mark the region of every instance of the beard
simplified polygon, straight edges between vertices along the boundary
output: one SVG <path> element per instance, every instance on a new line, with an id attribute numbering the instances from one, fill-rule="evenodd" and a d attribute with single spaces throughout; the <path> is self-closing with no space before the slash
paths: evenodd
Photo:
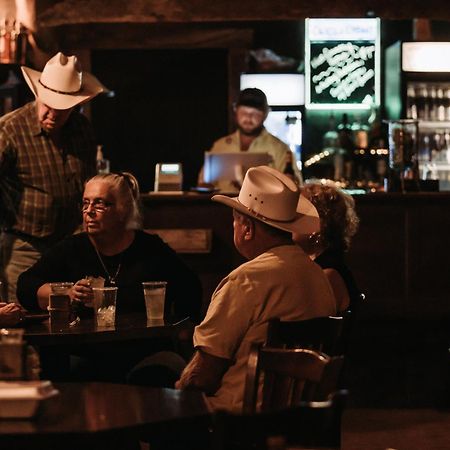
<path id="1" fill-rule="evenodd" d="M 259 127 L 254 128 L 250 130 L 243 129 L 242 127 L 238 125 L 237 127 L 241 134 L 246 135 L 244 136 L 254 137 L 258 136 L 262 131 L 264 129 L 264 125 L 260 125 Z"/>

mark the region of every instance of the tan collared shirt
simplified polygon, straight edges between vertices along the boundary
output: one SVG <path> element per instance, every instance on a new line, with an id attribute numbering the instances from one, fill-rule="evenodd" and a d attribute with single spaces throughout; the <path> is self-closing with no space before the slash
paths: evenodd
<path id="1" fill-rule="evenodd" d="M 214 396 L 208 397 L 208 402 L 213 409 L 224 409 L 239 413 L 242 408 L 247 361 L 252 342 L 266 342 L 268 320 L 278 317 L 282 320 L 302 320 L 336 314 L 336 303 L 330 286 L 321 268 L 311 260 L 298 245 L 286 245 L 273 248 L 240 266 L 223 279 L 213 294 L 205 319 L 194 331 L 194 346 L 210 355 L 230 361 L 231 365 L 223 376 L 221 386 Z"/>

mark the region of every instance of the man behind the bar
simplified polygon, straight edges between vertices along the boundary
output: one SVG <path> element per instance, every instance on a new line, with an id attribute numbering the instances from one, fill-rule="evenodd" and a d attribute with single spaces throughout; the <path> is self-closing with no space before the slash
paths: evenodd
<path id="1" fill-rule="evenodd" d="M 288 146 L 282 141 L 268 132 L 264 127 L 264 123 L 270 111 L 265 93 L 257 88 L 248 88 L 241 91 L 234 107 L 235 119 L 237 130 L 233 133 L 223 137 L 215 141 L 209 153 L 235 153 L 239 152 L 260 153 L 268 153 L 272 159 L 270 166 L 284 173 L 286 172 L 287 166 L 292 160 L 292 153 Z M 236 183 L 230 180 L 230 182 L 222 181 L 217 182 L 217 187 L 226 192 L 236 192 L 239 188 Z M 298 183 L 301 179 L 300 174 L 295 164 L 293 164 L 292 168 L 294 172 L 293 177 Z M 199 185 L 204 185 L 204 175 L 203 168 L 199 175 Z"/>
<path id="2" fill-rule="evenodd" d="M 213 294 L 205 319 L 194 331 L 195 354 L 183 372 L 176 386 L 181 389 L 198 389 L 206 393 L 212 407 L 238 412 L 242 410 L 246 366 L 251 343 L 265 341 L 268 321 L 277 317 L 283 320 L 300 320 L 335 314 L 336 310 L 335 300 L 328 282 L 320 267 L 313 262 L 300 247 L 292 242 L 292 232 L 308 235 L 319 230 L 320 223 L 314 206 L 300 195 L 298 187 L 290 178 L 267 166 L 260 166 L 248 170 L 238 197 L 232 198 L 218 194 L 212 199 L 233 208 L 234 243 L 237 249 L 248 261 L 236 269 L 223 279 Z"/>
<path id="3" fill-rule="evenodd" d="M 58 53 L 47 62 L 42 72 L 25 67 L 21 67 L 24 77 L 36 100 L 0 118 L 0 226 L 2 230 L 0 245 L 0 275 L 7 284 L 8 301 L 16 301 L 16 285 L 18 276 L 38 259 L 44 251 L 59 240 L 75 231 L 80 221 L 79 208 L 84 181 L 95 174 L 96 147 L 92 129 L 86 117 L 74 110 L 76 106 L 89 100 L 103 91 L 104 87 L 93 75 L 82 71 L 76 57 Z"/>

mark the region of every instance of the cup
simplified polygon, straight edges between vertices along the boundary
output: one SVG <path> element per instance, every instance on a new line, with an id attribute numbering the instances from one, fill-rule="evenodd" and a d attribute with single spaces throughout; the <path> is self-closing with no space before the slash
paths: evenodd
<path id="1" fill-rule="evenodd" d="M 165 298 L 167 282 L 163 281 L 152 281 L 148 282 L 142 282 L 143 287 L 146 307 L 147 319 L 151 320 L 164 318 L 164 312 Z"/>
<path id="2" fill-rule="evenodd" d="M 96 319 L 97 326 L 102 327 L 109 327 L 114 326 L 115 322 L 116 305 L 117 291 L 118 287 L 94 287 L 93 290 L 94 298 L 93 302 L 94 306 L 94 312 Z"/>
<path id="3" fill-rule="evenodd" d="M 74 282 L 54 282 L 50 283 L 51 291 L 49 298 L 49 304 L 48 308 L 50 319 L 50 326 L 52 331 L 59 331 L 69 326 L 71 319 L 71 310 L 70 306 L 71 302 L 70 297 L 70 290 L 73 286 Z"/>
<path id="4" fill-rule="evenodd" d="M 2 328 L 0 331 L 0 380 L 19 380 L 23 378 L 24 372 L 24 343 L 23 339 L 24 329 L 18 329 Z"/>
<path id="5" fill-rule="evenodd" d="M 0 330 L 0 342 L 3 344 L 22 344 L 23 342 L 24 329 L 3 328 L 1 329 Z"/>

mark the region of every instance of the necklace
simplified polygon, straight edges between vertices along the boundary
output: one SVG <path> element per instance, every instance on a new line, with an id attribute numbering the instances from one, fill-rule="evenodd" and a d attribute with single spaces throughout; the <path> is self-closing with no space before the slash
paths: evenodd
<path id="1" fill-rule="evenodd" d="M 121 259 L 122 255 L 121 254 L 120 260 L 115 273 L 113 276 L 111 276 L 99 252 L 95 246 L 94 247 L 95 251 L 100 262 L 108 279 L 108 283 L 112 286 L 116 286 L 116 280 L 121 268 Z"/>

